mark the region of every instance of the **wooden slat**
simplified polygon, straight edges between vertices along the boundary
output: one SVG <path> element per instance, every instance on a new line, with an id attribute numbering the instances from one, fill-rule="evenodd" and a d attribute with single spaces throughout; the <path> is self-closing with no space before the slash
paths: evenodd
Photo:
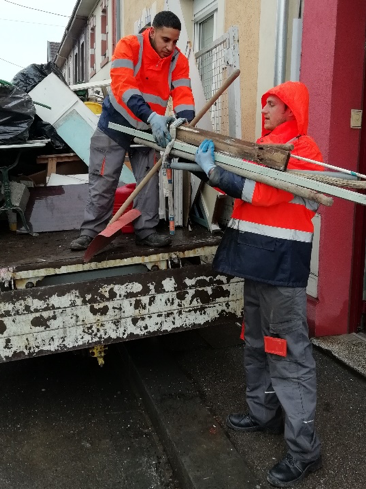
<path id="1" fill-rule="evenodd" d="M 45 155 L 41 155 L 37 156 L 37 161 L 36 159 L 37 164 L 48 164 L 49 160 L 52 159 L 58 163 L 59 162 L 72 161 L 78 161 L 81 159 L 74 153 L 69 153 L 67 154 L 59 154 Z"/>
<path id="2" fill-rule="evenodd" d="M 320 175 L 310 174 L 304 173 L 296 170 L 296 175 L 302 176 L 307 178 L 313 180 L 330 184 L 339 187 L 358 189 L 366 189 L 366 180 L 353 180 L 322 175 L 322 171 L 316 172 Z"/>
<path id="3" fill-rule="evenodd" d="M 194 145 L 199 146 L 204 139 L 213 139 L 216 151 L 229 152 L 231 156 L 256 162 L 281 171 L 285 171 L 290 157 L 290 152 L 294 147 L 291 145 L 262 145 L 226 136 L 212 132 L 186 126 L 180 126 L 177 130 L 177 134 L 176 139 L 182 142 Z"/>

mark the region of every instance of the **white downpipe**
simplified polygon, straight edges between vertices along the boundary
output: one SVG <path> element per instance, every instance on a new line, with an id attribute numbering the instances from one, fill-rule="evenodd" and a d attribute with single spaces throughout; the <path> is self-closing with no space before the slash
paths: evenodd
<path id="1" fill-rule="evenodd" d="M 301 55 L 302 31 L 302 18 L 297 18 L 293 20 L 293 30 L 292 39 L 291 58 L 290 81 L 299 81 L 300 77 Z"/>
<path id="2" fill-rule="evenodd" d="M 275 86 L 285 81 L 286 73 L 286 63 L 287 41 L 287 30 L 288 8 L 288 0 L 277 0 L 277 14 L 276 37 L 275 65 L 274 82 Z"/>
<path id="3" fill-rule="evenodd" d="M 122 31 L 121 26 L 121 13 L 123 8 L 122 1 L 117 1 L 116 4 L 116 32 L 117 42 L 121 39 L 122 35 L 121 34 Z"/>

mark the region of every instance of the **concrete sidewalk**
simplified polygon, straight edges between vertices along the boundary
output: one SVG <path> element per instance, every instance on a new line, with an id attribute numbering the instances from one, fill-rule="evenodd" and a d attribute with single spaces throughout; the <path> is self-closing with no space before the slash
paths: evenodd
<path id="1" fill-rule="evenodd" d="M 171 358 L 162 368 L 169 368 L 169 380 L 156 397 L 148 401 L 153 407 L 155 419 L 163 430 L 175 439 L 179 438 L 178 447 L 173 447 L 175 463 L 184 468 L 187 487 L 198 489 L 270 488 L 266 478 L 267 471 L 287 452 L 283 437 L 264 433 L 238 433 L 226 428 L 225 419 L 230 412 L 245 412 L 245 381 L 243 365 L 243 344 L 239 338 L 240 328 L 236 326 L 223 326 L 170 335 L 153 340 L 158 346 L 161 357 Z M 364 454 L 366 438 L 366 379 L 316 347 L 314 353 L 317 361 L 318 389 L 317 429 L 322 442 L 324 464 L 323 468 L 296 486 L 300 489 L 364 489 L 366 485 L 366 467 Z M 149 355 L 135 352 L 137 371 L 148 392 L 156 377 L 153 369 L 149 368 Z M 206 443 L 205 450 L 195 450 L 195 436 L 201 445 L 200 432 L 205 431 L 210 424 L 216 427 L 217 438 L 221 439 L 220 443 Z M 178 399 L 176 406 L 180 411 L 174 416 L 168 415 L 168 410 L 162 408 L 162 402 L 169 393 L 169 384 L 174 386 L 169 404 L 172 408 L 172 398 Z M 189 432 L 189 450 L 182 449 L 188 443 L 183 432 Z M 188 400 L 195 405 L 194 410 L 184 408 Z M 211 482 L 205 482 L 203 474 L 209 474 Z M 180 385 L 174 385 L 174 378 L 179 378 Z M 233 452 L 224 440 L 230 442 Z M 151 349 L 151 361 L 155 355 Z M 208 465 L 207 458 L 212 460 Z"/>

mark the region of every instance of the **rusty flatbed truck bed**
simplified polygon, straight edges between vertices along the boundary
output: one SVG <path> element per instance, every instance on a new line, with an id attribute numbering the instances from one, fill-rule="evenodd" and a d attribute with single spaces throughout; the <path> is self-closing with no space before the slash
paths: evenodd
<path id="1" fill-rule="evenodd" d="M 0 228 L 0 362 L 94 346 L 222 323 L 226 321 L 241 321 L 243 302 L 243 280 L 215 273 L 210 263 L 220 240 L 219 236 L 213 235 L 197 224 L 192 231 L 177 229 L 171 248 L 153 249 L 135 246 L 133 235 L 121 235 L 89 263 L 83 263 L 83 252 L 71 252 L 68 247 L 71 240 L 77 236 L 77 232 L 64 232 L 42 233 L 35 237 L 11 233 Z"/>

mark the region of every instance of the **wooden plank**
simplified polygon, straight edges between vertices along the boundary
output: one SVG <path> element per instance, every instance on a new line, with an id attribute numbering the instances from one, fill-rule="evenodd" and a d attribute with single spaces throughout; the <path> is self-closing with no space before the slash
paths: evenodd
<path id="1" fill-rule="evenodd" d="M 70 153 L 68 154 L 61 154 L 41 155 L 37 156 L 36 160 L 37 164 L 47 164 L 48 162 L 51 158 L 56 159 L 57 162 L 76 161 L 82 160 L 74 153 Z"/>
<path id="2" fill-rule="evenodd" d="M 47 168 L 47 178 L 49 178 L 52 173 L 56 173 L 56 170 L 57 160 L 55 157 L 51 157 L 48 159 Z"/>
<path id="3" fill-rule="evenodd" d="M 304 172 L 299 171 L 301 170 L 297 170 L 288 172 L 313 180 L 330 184 L 335 186 L 340 187 L 355 189 L 366 189 L 366 180 L 354 180 L 343 178 L 335 177 L 327 175 L 323 175 L 324 172 L 320 171 L 316 172 L 318 174 L 311 174 Z"/>
<path id="4" fill-rule="evenodd" d="M 281 171 L 285 171 L 290 157 L 289 151 L 293 149 L 293 145 L 262 145 L 219 134 L 212 132 L 186 126 L 181 126 L 177 128 L 176 139 L 182 142 L 196 146 L 199 146 L 204 139 L 213 139 L 216 151 L 221 151 L 226 153 L 230 152 L 231 156 L 263 164 Z"/>

